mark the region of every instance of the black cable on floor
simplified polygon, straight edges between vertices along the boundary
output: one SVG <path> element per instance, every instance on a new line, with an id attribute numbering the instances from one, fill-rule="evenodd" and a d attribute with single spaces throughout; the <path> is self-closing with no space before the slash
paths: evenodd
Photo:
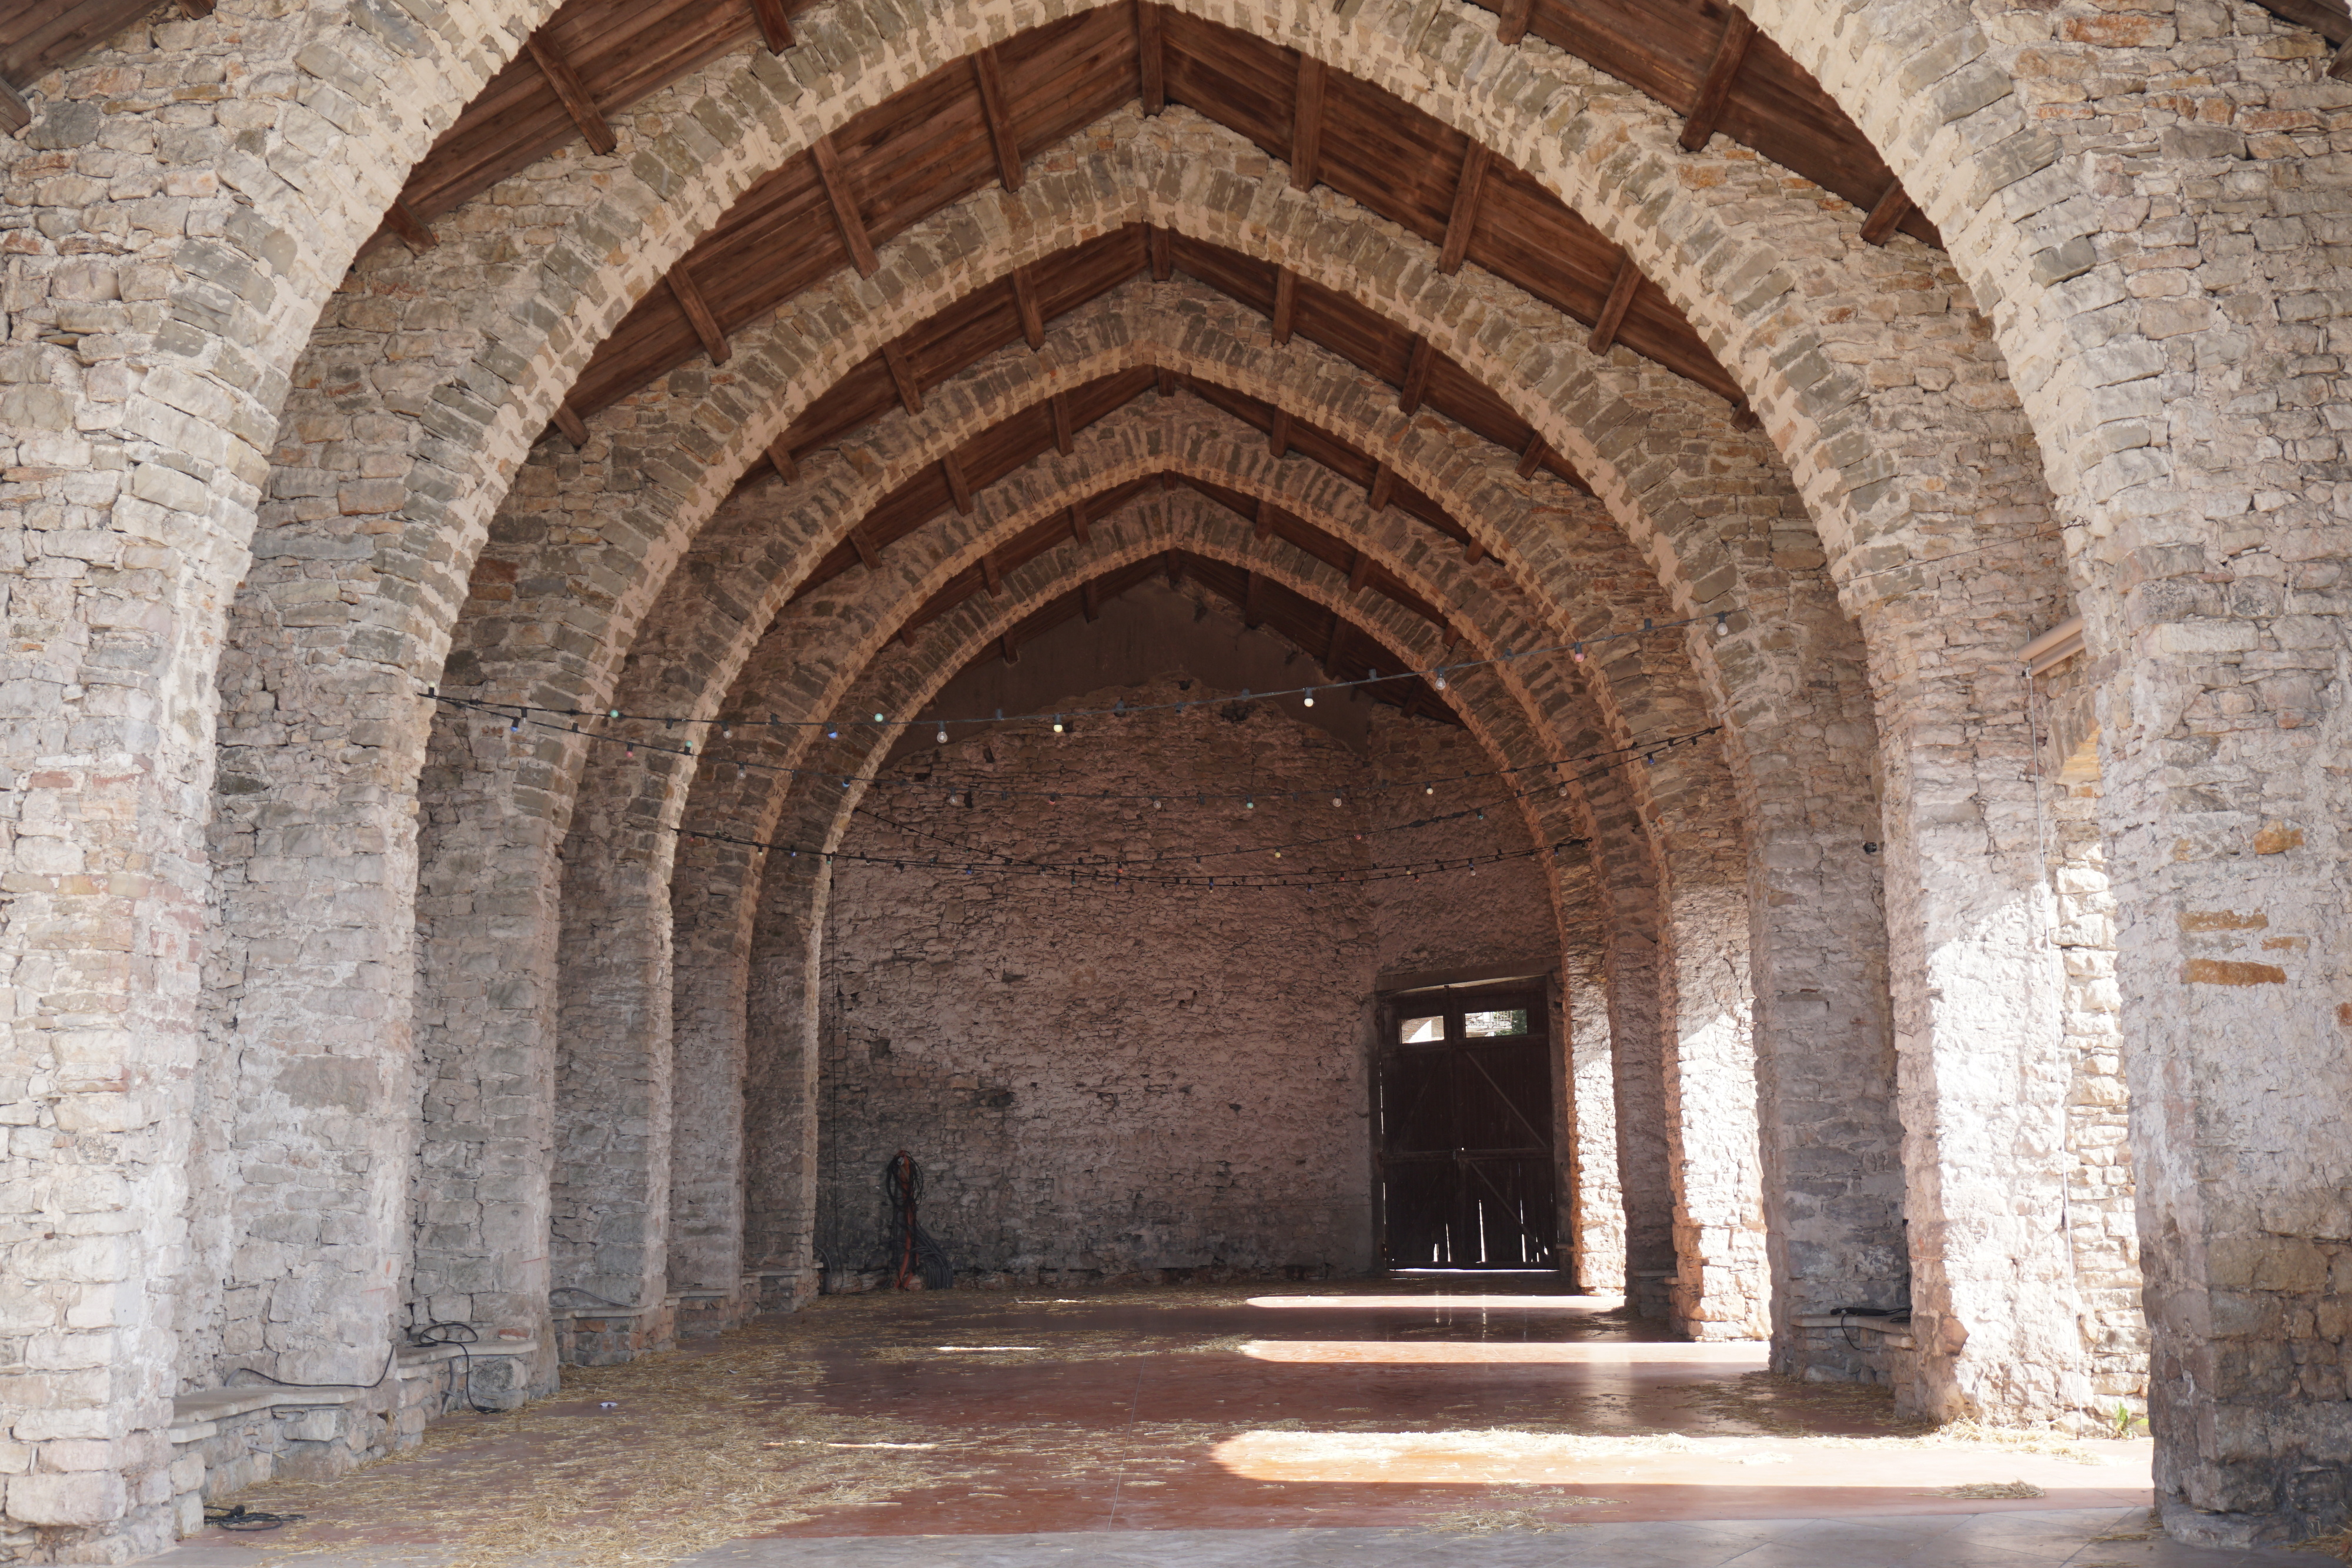
<path id="1" fill-rule="evenodd" d="M 270 1512 L 248 1510 L 243 1503 L 226 1508 L 205 1507 L 204 1521 L 205 1524 L 228 1531 L 251 1531 L 273 1530 L 306 1518 L 303 1514 Z"/>

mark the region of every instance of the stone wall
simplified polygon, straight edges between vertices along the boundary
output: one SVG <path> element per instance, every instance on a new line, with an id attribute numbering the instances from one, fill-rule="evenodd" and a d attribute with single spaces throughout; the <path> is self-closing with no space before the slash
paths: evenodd
<path id="1" fill-rule="evenodd" d="M 1368 886 L 1197 890 L 933 870 L 914 862 L 944 840 L 1046 862 L 1114 846 L 1201 876 L 1357 871 L 1379 862 L 1524 851 L 1528 831 L 1493 779 L 1380 792 L 1383 781 L 1490 771 L 1479 750 L 1450 727 L 1374 712 L 1369 758 L 1288 713 L 1297 698 L 1249 701 L 1177 676 L 1138 689 L 1094 692 L 1071 706 L 1178 700 L 1202 704 L 1182 714 L 1076 722 L 1071 735 L 1014 726 L 904 756 L 880 788 L 840 848 L 846 853 L 911 856 L 907 869 L 836 860 L 823 968 L 819 1249 L 833 1270 L 869 1270 L 882 1263 L 881 1170 L 901 1146 L 927 1167 L 929 1222 L 961 1270 L 987 1278 L 1212 1268 L 1358 1271 L 1371 1264 L 1367 1062 L 1372 989 L 1383 968 L 1464 968 L 1503 962 L 1549 971 L 1558 946 L 1541 873 L 1525 860 Z M 1401 830 L 1402 821 L 1478 809 L 1490 801 L 1487 819 Z M 1057 801 L 991 796 L 989 785 L 1072 792 Z M 1161 802 L 1084 800 L 1086 790 L 1162 794 Z M 951 785 L 979 783 L 974 805 L 948 803 Z M 1194 863 L 1192 855 L 1229 844 L 1253 852 Z M 1272 851 L 1306 837 L 1326 844 Z"/>

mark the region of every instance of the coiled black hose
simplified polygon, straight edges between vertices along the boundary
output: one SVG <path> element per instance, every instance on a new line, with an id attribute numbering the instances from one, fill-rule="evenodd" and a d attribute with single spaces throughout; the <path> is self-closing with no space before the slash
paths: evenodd
<path id="1" fill-rule="evenodd" d="M 904 1148 L 885 1166 L 883 1186 L 890 1218 L 889 1251 L 896 1287 L 904 1291 L 919 1277 L 926 1290 L 947 1290 L 952 1287 L 953 1269 L 944 1250 L 919 1223 L 919 1211 L 924 1183 L 923 1172 Z"/>

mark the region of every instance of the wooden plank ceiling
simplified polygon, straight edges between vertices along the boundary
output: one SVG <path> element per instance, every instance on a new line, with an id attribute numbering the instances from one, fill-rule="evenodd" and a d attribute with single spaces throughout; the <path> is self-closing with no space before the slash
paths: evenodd
<path id="1" fill-rule="evenodd" d="M 1020 646 L 1076 617 L 1097 620 L 1102 605 L 1162 573 L 1171 589 L 1189 578 L 1236 608 L 1247 628 L 1273 632 L 1315 660 L 1325 679 L 1334 682 L 1377 682 L 1356 689 L 1362 698 L 1456 727 L 1463 723 L 1447 700 L 1418 674 L 1381 674 L 1382 644 L 1346 616 L 1321 607 L 1310 599 L 1244 567 L 1181 549 L 1171 549 L 1095 576 L 1039 606 L 1005 631 L 994 645 L 966 664 L 966 670 L 992 657 L 1017 663 Z M 1109 493 L 1124 500 L 1161 480 L 1146 478 Z"/>
<path id="2" fill-rule="evenodd" d="M 32 115 L 21 91 L 52 69 L 64 66 L 100 47 L 123 29 L 155 9 L 154 0 L 18 0 L 0 7 L 0 131 L 16 132 L 28 126 Z M 174 16 L 199 19 L 213 13 L 216 0 L 175 0 Z"/>
<path id="3" fill-rule="evenodd" d="M 1324 183 L 1439 246 L 1448 269 L 1471 260 L 1569 313 L 1606 343 L 1620 342 L 1731 400 L 1738 390 L 1672 304 L 1614 246 L 1525 173 L 1385 91 L 1251 36 L 1148 3 L 1104 7 L 1029 31 L 916 82 L 756 183 L 601 348 L 559 424 L 624 396 L 701 351 L 723 361 L 727 337 L 845 264 L 873 271 L 875 247 L 994 179 L 1017 187 L 1024 155 L 1057 144 L 1129 99 L 1184 102 L 1290 164 L 1296 184 Z M 429 246 L 433 218 L 576 136 L 611 146 L 604 117 L 699 63 L 755 36 L 788 47 L 787 0 L 572 0 L 466 112 L 415 171 L 382 235 Z M 1780 162 L 1871 210 L 1870 237 L 1883 241 L 1896 226 L 1935 242 L 1865 141 L 1800 68 L 1711 0 L 1541 0 L 1520 29 L 1583 41 L 1599 63 L 1685 112 L 1697 143 L 1711 128 L 1759 137 Z"/>

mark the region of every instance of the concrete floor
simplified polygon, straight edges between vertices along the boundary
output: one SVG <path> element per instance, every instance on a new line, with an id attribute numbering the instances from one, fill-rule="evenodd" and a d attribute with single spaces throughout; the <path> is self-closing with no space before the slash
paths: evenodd
<path id="1" fill-rule="evenodd" d="M 692 1563 L 697 1568 L 1044 1568 L 1052 1564 L 1382 1568 L 1424 1563 L 1741 1568 L 2120 1568 L 2311 1563 L 2312 1557 L 2182 1549 L 2148 1531 L 2148 1443 L 1972 1437 L 1906 1424 L 1878 1392 L 1793 1385 L 1763 1374 L 1758 1347 L 1667 1343 L 1602 1299 L 1527 1293 L 1549 1280 L 830 1297 L 800 1314 L 626 1367 L 568 1371 L 563 1396 L 506 1416 L 448 1421 L 420 1449 L 327 1483 L 274 1483 L 237 1500 L 305 1519 L 263 1537 L 211 1531 L 157 1561 L 179 1568 L 591 1568 Z"/>

